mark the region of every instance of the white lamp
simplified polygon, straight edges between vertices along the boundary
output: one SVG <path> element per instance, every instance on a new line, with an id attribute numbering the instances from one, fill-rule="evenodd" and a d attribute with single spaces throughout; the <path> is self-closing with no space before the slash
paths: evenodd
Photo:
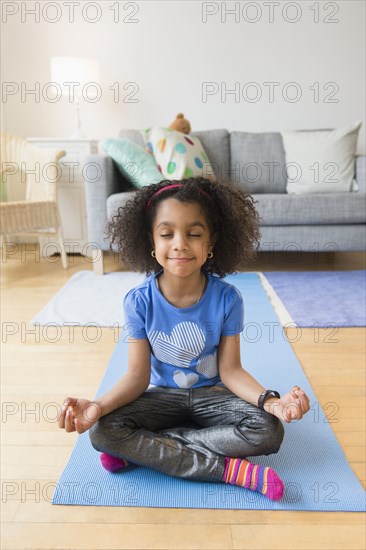
<path id="1" fill-rule="evenodd" d="M 99 72 L 99 64 L 96 60 L 90 59 L 70 57 L 51 57 L 51 80 L 59 85 L 62 95 L 72 97 L 71 103 L 75 101 L 76 115 L 76 129 L 74 133 L 71 137 L 73 139 L 84 139 L 86 138 L 81 129 L 79 106 L 79 98 L 83 93 L 83 88 L 87 85 L 92 83 L 92 86 L 87 86 L 85 93 L 89 99 L 95 99 L 98 95 L 99 81 L 100 77 Z"/>

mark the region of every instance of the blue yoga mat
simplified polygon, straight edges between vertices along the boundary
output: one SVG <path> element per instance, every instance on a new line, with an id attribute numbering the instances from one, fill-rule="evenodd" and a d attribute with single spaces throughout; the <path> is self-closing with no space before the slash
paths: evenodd
<path id="1" fill-rule="evenodd" d="M 352 271 L 320 271 L 298 272 L 264 272 L 265 276 L 276 292 L 294 321 L 300 327 L 317 327 L 321 328 L 342 327 L 359 327 L 366 326 L 366 270 L 354 270 Z"/>
<path id="2" fill-rule="evenodd" d="M 284 333 L 257 275 L 253 274 L 228 275 L 225 280 L 236 286 L 243 294 L 245 306 L 245 328 L 241 335 L 242 364 L 263 386 L 276 389 L 282 394 L 290 390 L 294 384 L 300 385 L 310 398 L 311 410 L 299 421 L 284 423 L 285 437 L 279 452 L 268 456 L 248 457 L 252 463 L 271 466 L 284 481 L 285 491 L 283 500 L 275 502 L 256 492 L 223 483 L 204 483 L 174 478 L 144 467 L 138 467 L 115 474 L 107 472 L 100 464 L 99 455 L 90 444 L 87 432 L 79 436 L 68 463 L 55 489 L 53 504 L 151 507 L 229 509 L 351 511 L 365 511 L 365 492 L 359 480 L 353 472 L 311 387 Z M 109 390 L 125 371 L 127 364 L 127 346 L 122 337 L 116 347 L 97 396 Z M 345 411 L 340 410 L 329 419 L 335 422 L 342 422 Z"/>

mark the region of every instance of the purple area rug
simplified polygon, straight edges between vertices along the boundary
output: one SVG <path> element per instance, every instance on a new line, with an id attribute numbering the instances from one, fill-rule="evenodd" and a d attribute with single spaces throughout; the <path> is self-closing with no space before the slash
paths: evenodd
<path id="1" fill-rule="evenodd" d="M 366 270 L 355 270 L 353 271 L 319 271 L 297 272 L 267 272 L 263 273 L 275 291 L 296 324 L 300 327 L 357 327 L 366 326 Z"/>

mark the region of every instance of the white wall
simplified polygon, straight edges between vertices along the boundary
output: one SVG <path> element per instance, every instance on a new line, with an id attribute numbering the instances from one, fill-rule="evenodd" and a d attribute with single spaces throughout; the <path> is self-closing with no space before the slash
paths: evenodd
<path id="1" fill-rule="evenodd" d="M 100 11 L 100 20 L 94 24 L 83 19 L 82 7 L 87 18 L 93 19 L 97 12 L 90 2 L 79 1 L 75 8 L 74 23 L 69 23 L 70 13 L 65 1 L 39 2 L 40 22 L 23 9 L 34 9 L 36 2 L 7 2 L 2 1 L 2 81 L 33 88 L 38 81 L 41 90 L 50 80 L 50 56 L 71 56 L 95 58 L 100 62 L 102 99 L 93 105 L 82 100 L 81 111 L 84 131 L 89 137 L 100 139 L 118 135 L 119 128 L 141 128 L 153 125 L 168 125 L 180 110 L 188 117 L 194 130 L 221 128 L 259 132 L 285 129 L 335 128 L 360 120 L 365 121 L 365 2 L 356 0 L 339 1 L 255 2 L 119 2 L 120 13 L 119 22 L 114 22 L 111 7 L 118 3 L 106 1 L 93 2 Z M 74 131 L 74 107 L 65 97 L 55 104 L 40 96 L 39 103 L 31 95 L 22 100 L 20 92 L 4 98 L 2 128 L 20 136 L 67 137 Z M 216 91 L 239 87 L 241 95 L 236 103 L 234 94 L 221 98 L 219 91 L 202 101 L 203 82 L 210 82 Z M 285 100 L 282 94 L 289 82 L 296 82 L 303 96 L 296 103 Z M 123 102 L 128 90 L 122 88 L 129 81 L 138 85 L 137 103 Z M 257 103 L 247 101 L 255 91 L 252 86 L 243 98 L 244 86 L 253 81 L 263 95 Z M 115 103 L 109 85 L 120 82 L 121 100 Z M 273 103 L 269 99 L 269 89 L 264 82 L 277 82 Z M 357 152 L 365 153 L 365 134 L 362 126 Z M 320 97 L 315 101 L 313 91 L 308 88 L 314 84 L 319 87 Z M 203 23 L 203 10 L 218 11 L 210 16 Z M 224 8 L 230 9 L 238 7 L 237 16 L 226 14 Z M 5 12 L 17 8 L 19 12 L 6 16 Z M 316 7 L 319 11 L 319 22 L 314 22 Z M 60 21 L 52 23 L 46 19 L 54 19 L 58 13 Z M 274 21 L 270 22 L 270 9 L 274 9 Z M 293 19 L 298 15 L 299 21 L 291 23 L 284 18 Z M 130 13 L 135 23 L 125 21 Z M 287 90 L 290 97 L 296 89 L 292 87 Z M 41 13 L 47 3 L 47 11 Z"/>

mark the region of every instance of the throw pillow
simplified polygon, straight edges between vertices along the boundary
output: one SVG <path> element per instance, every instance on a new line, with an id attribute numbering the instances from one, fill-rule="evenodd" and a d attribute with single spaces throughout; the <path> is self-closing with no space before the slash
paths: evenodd
<path id="1" fill-rule="evenodd" d="M 286 156 L 287 180 L 287 192 L 296 194 L 313 193 L 321 193 L 348 192 L 358 189 L 354 176 L 355 156 L 359 129 L 362 123 L 358 122 L 339 129 L 332 130 L 302 131 L 281 131 Z"/>
<path id="2" fill-rule="evenodd" d="M 213 181 L 215 180 L 214 171 L 199 139 L 168 128 L 155 127 L 140 131 L 147 146 L 153 154 L 159 169 L 163 175 L 165 179 L 174 180 L 184 179 L 192 177 L 205 177 Z"/>
<path id="3" fill-rule="evenodd" d="M 119 170 L 124 177 L 132 183 L 135 187 L 140 188 L 150 184 L 160 182 L 163 178 L 153 158 L 141 147 L 127 140 L 114 138 L 109 138 L 103 140 L 100 144 L 102 148 L 115 162 Z"/>

